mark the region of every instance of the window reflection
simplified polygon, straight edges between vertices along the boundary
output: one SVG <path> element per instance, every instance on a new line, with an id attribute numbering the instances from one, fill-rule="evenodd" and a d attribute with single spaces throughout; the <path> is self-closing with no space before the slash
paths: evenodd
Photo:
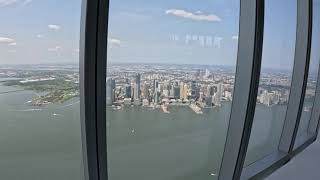
<path id="1" fill-rule="evenodd" d="M 261 71 L 255 115 L 247 153 L 245 163 L 246 166 L 278 150 L 278 146 L 280 139 L 285 118 L 290 90 L 295 48 L 296 24 L 296 13 L 297 11 L 296 2 L 291 0 L 265 0 L 265 17 L 263 50 Z"/>
<path id="2" fill-rule="evenodd" d="M 320 20 L 320 12 L 319 14 L 320 6 L 320 1 L 316 0 L 312 2 L 314 3 L 313 7 L 313 17 L 312 36 L 311 53 L 309 70 L 306 90 L 302 113 L 297 136 L 299 139 L 299 137 L 307 134 L 308 126 L 311 118 L 311 114 L 313 107 L 314 102 L 318 76 L 319 65 L 320 59 L 320 55 L 318 49 L 319 45 L 320 46 L 319 42 L 320 24 L 319 26 Z"/>

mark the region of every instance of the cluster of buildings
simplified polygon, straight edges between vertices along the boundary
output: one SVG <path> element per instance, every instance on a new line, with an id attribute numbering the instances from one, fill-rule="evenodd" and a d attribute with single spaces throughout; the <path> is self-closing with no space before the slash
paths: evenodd
<path id="1" fill-rule="evenodd" d="M 174 105 L 187 105 L 194 104 L 202 108 L 206 107 L 221 106 L 223 101 L 231 101 L 232 99 L 235 77 L 234 67 L 190 65 L 160 64 L 112 64 L 108 66 L 106 84 L 106 104 L 110 106 L 114 105 L 118 107 L 124 105 L 149 106 L 154 107 L 171 104 Z M 280 104 L 287 104 L 289 97 L 289 92 L 291 84 L 290 78 L 290 73 L 272 70 L 272 71 L 262 73 L 258 93 L 257 102 L 264 105 L 269 106 Z M 64 81 L 61 85 L 66 86 L 74 85 L 76 88 L 79 83 L 79 73 L 74 71 L 75 66 L 65 67 L 58 66 L 38 66 L 42 69 L 63 69 L 67 71 L 58 71 L 49 75 L 32 69 L 22 70 L 13 70 L 9 68 L 0 69 L 0 77 L 19 77 L 21 84 L 45 81 L 50 81 L 60 79 Z M 307 99 L 314 96 L 315 83 L 309 83 L 307 90 Z"/>
<path id="2" fill-rule="evenodd" d="M 291 77 L 287 75 L 289 74 L 282 73 L 268 72 L 269 73 L 264 73 L 263 72 L 262 77 L 258 91 L 258 93 L 257 102 L 264 105 L 268 106 L 286 104 L 288 103 L 289 96 L 291 83 Z"/>
<path id="3" fill-rule="evenodd" d="M 221 106 L 221 101 L 231 101 L 232 99 L 233 84 L 224 84 L 222 81 L 216 82 L 208 69 L 205 71 L 203 76 L 198 70 L 194 73 L 193 78 L 176 79 L 166 78 L 159 75 L 143 74 L 137 73 L 131 76 L 131 79 L 124 76 L 119 77 L 107 77 L 107 86 L 106 103 L 108 106 L 113 105 L 120 105 L 124 104 L 128 105 L 157 106 L 165 104 L 173 104 L 178 105 L 194 103 L 201 107 Z M 154 79 L 155 75 L 160 77 Z"/>
<path id="4" fill-rule="evenodd" d="M 269 92 L 268 90 L 261 90 L 259 89 L 258 97 L 257 101 L 259 102 L 257 103 L 263 104 L 269 106 L 280 104 L 284 104 L 288 103 L 289 95 L 289 90 L 285 90 L 284 92 L 274 90 Z"/>
<path id="5" fill-rule="evenodd" d="M 234 76 L 235 72 L 230 69 L 220 67 L 215 69 L 188 67 L 169 65 L 128 65 L 122 64 L 117 66 L 113 66 L 108 70 L 106 102 L 108 106 L 114 105 L 117 106 L 125 105 L 150 106 L 154 107 L 168 104 L 177 105 L 187 105 L 194 104 L 202 108 L 206 107 L 221 106 L 223 101 L 232 101 L 233 90 L 235 77 Z M 287 76 L 271 73 L 263 74 L 258 93 L 257 102 L 269 106 L 280 104 L 286 104 L 289 98 L 290 80 Z"/>
<path id="6" fill-rule="evenodd" d="M 258 102 L 260 102 L 262 104 L 269 106 L 278 104 L 283 103 L 285 103 L 287 100 L 287 98 L 281 97 L 281 93 L 277 91 L 268 92 L 267 90 L 260 90 L 258 96 Z M 288 94 L 289 96 L 289 93 Z"/>

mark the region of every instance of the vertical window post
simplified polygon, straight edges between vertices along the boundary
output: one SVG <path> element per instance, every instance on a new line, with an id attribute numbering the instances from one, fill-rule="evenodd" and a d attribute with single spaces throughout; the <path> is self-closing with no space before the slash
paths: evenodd
<path id="1" fill-rule="evenodd" d="M 247 148 L 249 141 L 250 135 L 254 114 L 258 89 L 260 73 L 263 40 L 264 10 L 264 1 L 258 0 L 241 0 L 240 11 L 240 26 L 237 63 L 236 72 L 235 89 L 231 112 L 226 144 L 220 171 L 219 179 L 221 180 L 240 179 L 241 173 L 245 158 Z"/>
<path id="2" fill-rule="evenodd" d="M 303 109 L 303 105 L 304 99 L 307 83 L 308 73 L 310 58 L 311 43 L 312 25 L 312 0 L 303 1 L 297 0 L 297 30 L 294 63 L 291 88 L 289 99 L 287 112 L 283 130 L 279 146 L 279 150 L 290 154 L 293 150 L 295 141 L 297 134 L 299 126 L 301 114 Z"/>
<path id="3" fill-rule="evenodd" d="M 312 112 L 312 114 L 308 129 L 308 133 L 313 134 L 314 134 L 316 139 L 318 132 L 318 128 L 320 116 L 320 68 L 319 66 L 318 78 L 316 87 L 316 91 L 314 105 Z"/>
<path id="4" fill-rule="evenodd" d="M 82 9 L 81 25 L 80 54 L 80 101 L 82 137 L 85 178 L 87 180 L 107 180 L 106 128 L 106 115 L 105 96 L 106 74 L 106 62 L 108 14 L 108 0 L 83 0 Z"/>

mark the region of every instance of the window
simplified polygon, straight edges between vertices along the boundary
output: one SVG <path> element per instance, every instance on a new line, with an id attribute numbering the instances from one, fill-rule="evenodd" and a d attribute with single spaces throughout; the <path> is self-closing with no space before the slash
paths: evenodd
<path id="1" fill-rule="evenodd" d="M 106 91 L 107 112 L 108 174 L 110 180 L 135 179 L 217 179 L 222 158 L 231 108 L 234 82 L 238 40 L 239 1 L 235 0 L 221 1 L 188 1 L 176 0 L 172 1 L 120 0 L 111 0 L 109 11 L 108 56 Z"/>
<path id="2" fill-rule="evenodd" d="M 0 144 L 0 178 L 8 180 L 20 179 L 27 180 L 43 179 L 50 180 L 79 180 L 83 178 L 79 106 L 79 59 L 78 55 L 81 0 L 57 1 L 37 1 L 23 0 L 9 1 L 0 1 L 0 19 L 2 23 L 0 35 Z"/>
<path id="3" fill-rule="evenodd" d="M 296 6 L 296 2 L 288 0 L 283 0 L 279 1 L 275 0 L 265 0 L 265 23 L 262 61 L 259 87 L 253 125 L 252 129 L 247 153 L 245 163 L 245 167 L 273 153 L 278 151 L 278 146 L 280 139 L 286 114 L 288 100 L 290 91 L 292 71 L 294 58 L 296 29 L 296 14 L 297 10 Z M 283 14 L 284 10 L 287 13 Z"/>
<path id="4" fill-rule="evenodd" d="M 319 10 L 320 6 L 319 1 L 315 0 L 314 2 L 313 9 L 313 15 L 312 38 L 311 53 L 309 71 L 308 75 L 307 86 L 305 96 L 302 113 L 301 116 L 297 138 L 302 137 L 307 135 L 309 123 L 311 118 L 311 115 L 315 98 L 315 95 L 317 83 L 319 67 L 320 57 L 319 51 L 317 50 L 320 44 L 319 45 L 320 38 L 319 40 L 320 27 L 319 23 L 320 21 L 320 17 Z"/>
<path id="5" fill-rule="evenodd" d="M 110 1 L 96 0 L 41 1 L 29 0 L 0 0 L 0 116 L 0 179 L 9 180 L 21 179 L 26 180 L 42 179 L 49 180 L 132 180 L 153 179 L 169 180 L 242 179 L 263 177 L 289 160 L 315 140 L 320 113 L 319 74 L 320 58 L 317 50 L 319 42 L 319 0 L 302 1 L 280 0 L 259 1 L 255 0 L 160 0 L 114 0 Z M 297 116 L 301 119 L 297 133 Z M 311 25 L 311 6 L 313 10 Z M 309 70 L 309 56 L 311 51 Z"/>

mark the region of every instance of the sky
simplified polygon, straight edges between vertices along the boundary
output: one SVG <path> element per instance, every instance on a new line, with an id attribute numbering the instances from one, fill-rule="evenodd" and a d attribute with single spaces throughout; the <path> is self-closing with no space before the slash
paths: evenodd
<path id="1" fill-rule="evenodd" d="M 81 0 L 0 0 L 0 20 L 1 24 L 0 33 L 0 64 L 24 64 L 45 63 L 68 62 L 78 62 L 79 40 L 80 28 Z"/>
<path id="2" fill-rule="evenodd" d="M 109 46 L 108 56 L 111 62 L 154 62 L 199 64 L 235 65 L 236 54 L 237 50 L 237 43 L 239 27 L 239 0 L 200 0 L 167 0 L 115 0 L 110 2 L 109 29 L 109 41 L 116 39 L 117 41 L 113 46 Z"/>
<path id="3" fill-rule="evenodd" d="M 114 0 L 110 0 L 108 43 L 108 62 L 135 62 L 158 63 L 193 64 L 226 65 L 236 66 L 239 29 L 240 0 L 234 0 Z M 81 0 L 0 0 L 0 22 L 2 22 L 0 32 L 0 64 L 13 64 L 69 62 L 78 62 Z M 291 69 L 293 64 L 296 22 L 296 0 L 267 0 L 266 4 L 265 27 L 262 68 L 268 68 Z"/>

